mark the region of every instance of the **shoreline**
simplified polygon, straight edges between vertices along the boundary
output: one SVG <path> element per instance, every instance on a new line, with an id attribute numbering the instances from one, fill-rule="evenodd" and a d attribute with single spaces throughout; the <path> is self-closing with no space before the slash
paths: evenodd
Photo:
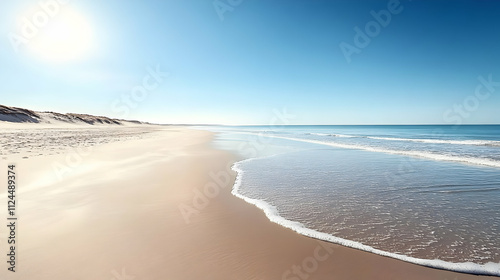
<path id="1" fill-rule="evenodd" d="M 386 257 L 429 268 L 480 276 L 493 276 L 500 277 L 500 272 L 497 263 L 490 262 L 485 264 L 478 264 L 470 262 L 455 263 L 437 259 L 433 260 L 417 258 L 405 255 L 398 254 L 378 249 L 362 243 L 339 237 L 326 233 L 311 229 L 298 222 L 288 219 L 280 215 L 275 206 L 272 205 L 263 200 L 251 198 L 243 195 L 238 192 L 244 171 L 240 169 L 239 164 L 246 161 L 253 160 L 257 158 L 251 158 L 236 162 L 231 169 L 238 173 L 235 184 L 232 191 L 232 194 L 248 203 L 253 205 L 265 213 L 270 222 L 275 223 L 281 226 L 297 233 L 305 237 L 311 238 L 335 244 L 384 257 Z"/>
<path id="2" fill-rule="evenodd" d="M 18 272 L 7 274 L 5 268 L 0 274 L 9 280 L 38 279 L 125 279 L 133 277 L 140 280 L 159 279 L 289 279 L 499 279 L 429 268 L 306 237 L 270 221 L 261 210 L 231 194 L 237 174 L 229 169 L 238 159 L 236 155 L 212 147 L 213 133 L 184 127 L 163 128 L 153 136 L 142 139 L 132 139 L 104 144 L 94 148 L 90 154 L 84 156 L 80 164 L 60 180 L 55 177 L 51 164 L 66 160 L 66 153 L 22 159 L 22 155 L 8 158 L 17 162 L 20 175 L 19 188 L 27 187 L 20 195 L 19 262 Z M 187 222 L 180 209 L 185 206 L 191 211 Z M 5 244 L 6 228 L 0 229 L 0 244 Z M 0 199 L 1 206 L 5 203 L 3 195 Z"/>

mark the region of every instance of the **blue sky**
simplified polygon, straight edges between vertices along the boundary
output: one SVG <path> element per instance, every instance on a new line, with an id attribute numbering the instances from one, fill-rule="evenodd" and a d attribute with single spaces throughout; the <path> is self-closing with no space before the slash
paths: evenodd
<path id="1" fill-rule="evenodd" d="M 500 19 L 500 1 L 374 1 L 222 0 L 218 1 L 196 0 L 161 1 L 73 0 L 63 4 L 53 0 L 30 1 L 20 0 L 0 3 L 1 33 L 3 38 L 0 42 L 0 104 L 45 111 L 74 112 L 166 123 L 270 124 L 276 110 L 286 110 L 295 116 L 291 124 L 417 124 L 500 123 Z M 17 53 L 13 45 L 13 34 L 23 38 L 23 17 L 33 24 L 39 24 L 34 37 L 19 45 Z M 356 26 L 365 34 L 367 25 L 372 28 L 367 46 L 356 44 Z M 37 40 L 56 38 L 67 45 L 43 49 Z M 150 68 L 170 73 L 156 80 L 148 78 Z M 44 26 L 42 11 L 48 14 L 38 2 L 47 4 L 53 14 Z M 358 49 L 347 58 L 340 47 L 342 42 Z M 383 26 L 374 19 L 373 13 L 390 16 Z M 47 31 L 61 25 L 65 31 Z M 488 87 L 478 77 L 490 82 Z M 144 78 L 149 89 L 144 90 Z"/>

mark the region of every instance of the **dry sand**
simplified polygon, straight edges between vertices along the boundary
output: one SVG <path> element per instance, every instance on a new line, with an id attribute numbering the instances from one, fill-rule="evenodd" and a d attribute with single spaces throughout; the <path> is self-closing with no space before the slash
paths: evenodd
<path id="1" fill-rule="evenodd" d="M 499 279 L 495 277 L 474 276 L 427 268 L 380 256 L 311 239 L 269 222 L 262 211 L 230 194 L 235 174 L 227 168 L 237 159 L 233 154 L 213 149 L 210 145 L 212 133 L 175 127 L 159 129 L 153 126 L 123 128 L 113 133 L 109 127 L 93 128 L 107 134 L 89 134 L 77 127 L 72 137 L 62 138 L 52 151 L 40 145 L 31 146 L 28 158 L 23 158 L 28 149 L 18 154 L 3 152 L 0 166 L 0 216 L 6 224 L 6 163 L 16 163 L 18 176 L 18 203 L 17 252 L 16 273 L 8 272 L 6 262 L 1 266 L 0 279 L 17 280 L 71 280 L 76 279 L 101 280 L 218 279 L 296 280 L 308 279 Z M 3 225 L 0 229 L 1 254 L 6 255 L 8 229 Z M 2 134 L 21 133 L 30 140 L 30 128 L 21 131 L 12 128 L 1 130 Z M 62 136 L 61 132 L 45 128 L 42 133 Z M 3 151 L 8 151 L 10 141 L 2 140 Z M 183 216 L 180 209 L 191 211 L 189 216 Z M 83 134 L 95 140 L 80 140 Z M 99 135 L 106 135 L 106 141 L 98 141 Z"/>

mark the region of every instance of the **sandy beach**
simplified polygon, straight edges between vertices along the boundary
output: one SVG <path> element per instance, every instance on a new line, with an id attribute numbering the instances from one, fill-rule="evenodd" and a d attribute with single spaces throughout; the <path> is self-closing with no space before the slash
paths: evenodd
<path id="1" fill-rule="evenodd" d="M 500 1 L 331 0 L 327 1 L 163 0 L 121 1 L 18 0 L 1 2 L 0 49 L 0 257 L 0 280 L 475 280 L 500 279 L 500 37 Z"/>
<path id="2" fill-rule="evenodd" d="M 476 276 L 428 268 L 308 238 L 270 222 L 262 211 L 231 194 L 236 174 L 229 167 L 240 158 L 235 155 L 212 148 L 213 133 L 181 127 L 131 126 L 118 129 L 107 126 L 34 129 L 34 125 L 3 126 L 0 203 L 5 221 L 7 196 L 5 184 L 7 164 L 15 164 L 18 178 L 17 208 L 16 273 L 7 271 L 5 261 L 0 274 L 2 279 L 14 280 L 111 279 L 117 280 L 196 279 L 255 279 L 259 280 L 342 279 L 499 279 L 495 277 Z M 28 140 L 41 133 L 53 136 L 50 149 L 38 143 L 16 142 L 17 147 L 12 147 L 13 141 L 23 134 Z M 2 226 L 0 230 L 1 253 L 5 254 L 9 228 Z"/>

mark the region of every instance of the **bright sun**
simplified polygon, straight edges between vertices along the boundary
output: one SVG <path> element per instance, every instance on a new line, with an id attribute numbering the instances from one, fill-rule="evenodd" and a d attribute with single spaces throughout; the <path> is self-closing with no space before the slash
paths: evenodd
<path id="1" fill-rule="evenodd" d="M 79 13 L 67 6 L 62 8 L 58 13 L 49 19 L 45 25 L 38 28 L 36 36 L 30 40 L 27 46 L 31 53 L 44 60 L 52 62 L 65 62 L 83 58 L 89 52 L 92 47 L 93 36 L 91 27 L 87 20 Z"/>

